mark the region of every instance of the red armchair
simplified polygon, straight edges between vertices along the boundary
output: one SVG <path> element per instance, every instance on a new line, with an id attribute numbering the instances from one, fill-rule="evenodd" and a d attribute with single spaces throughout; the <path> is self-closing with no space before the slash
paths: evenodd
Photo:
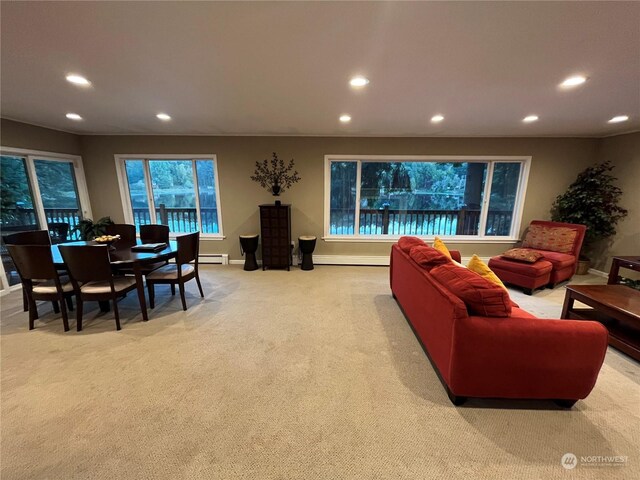
<path id="1" fill-rule="evenodd" d="M 557 283 L 570 279 L 576 272 L 578 259 L 587 227 L 583 225 L 533 220 L 525 233 L 521 247 L 541 254 L 543 258 L 533 263 L 526 263 L 509 259 L 501 256 L 492 257 L 489 262 L 489 266 L 503 282 L 522 287 L 530 294 L 537 288 L 545 286 L 553 289 Z"/>

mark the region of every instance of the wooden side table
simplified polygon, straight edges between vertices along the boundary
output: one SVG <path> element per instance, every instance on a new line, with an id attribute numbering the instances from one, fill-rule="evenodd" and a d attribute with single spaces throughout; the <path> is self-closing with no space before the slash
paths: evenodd
<path id="1" fill-rule="evenodd" d="M 613 259 L 608 279 L 608 284 L 619 284 L 619 278 L 618 274 L 620 268 L 625 268 L 640 272 L 640 256 L 614 256 Z"/>

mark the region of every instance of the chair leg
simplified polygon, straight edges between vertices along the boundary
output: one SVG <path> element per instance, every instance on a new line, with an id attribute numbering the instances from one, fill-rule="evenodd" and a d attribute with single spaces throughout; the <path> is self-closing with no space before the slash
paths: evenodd
<path id="1" fill-rule="evenodd" d="M 200 276 L 196 273 L 195 279 L 196 279 L 197 284 L 201 297 L 204 298 L 204 294 L 203 291 L 199 277 Z"/>
<path id="2" fill-rule="evenodd" d="M 120 320 L 119 316 L 119 312 L 117 304 L 117 298 L 113 298 L 112 300 L 114 313 L 116 324 L 116 328 L 117 330 L 121 330 Z"/>
<path id="3" fill-rule="evenodd" d="M 63 322 L 64 331 L 66 332 L 69 331 L 69 326 L 67 308 L 64 297 L 61 301 L 60 303 Z"/>
<path id="4" fill-rule="evenodd" d="M 73 311 L 74 309 L 73 305 L 73 301 L 72 296 L 67 296 L 66 299 L 67 307 L 69 311 Z"/>
<path id="5" fill-rule="evenodd" d="M 58 301 L 52 301 L 52 305 L 54 313 L 58 314 L 60 313 L 60 309 Z"/>
<path id="6" fill-rule="evenodd" d="M 29 303 L 26 290 L 23 285 L 22 289 L 23 301 L 23 311 L 26 312 L 29 310 Z"/>
<path id="7" fill-rule="evenodd" d="M 77 295 L 76 303 L 76 307 L 77 313 L 76 311 L 77 332 L 82 331 L 82 325 L 83 307 L 83 303 L 82 299 L 78 296 Z"/>
<path id="8" fill-rule="evenodd" d="M 154 289 L 154 285 L 151 281 L 150 283 L 147 279 L 147 285 L 149 300 L 149 305 L 152 310 L 155 306 L 154 299 L 155 293 Z"/>
<path id="9" fill-rule="evenodd" d="M 185 296 L 185 289 L 184 284 L 185 283 L 181 282 L 179 284 L 179 288 L 182 304 L 184 312 L 185 310 L 186 312 L 187 308 Z"/>
<path id="10" fill-rule="evenodd" d="M 35 300 L 33 300 L 33 298 L 28 297 L 29 309 L 28 307 L 29 317 L 29 330 L 33 330 L 35 327 L 34 323 L 37 318 L 38 320 L 38 315 L 37 306 Z"/>
<path id="11" fill-rule="evenodd" d="M 172 296 L 175 296 L 176 291 L 175 288 L 175 284 L 170 284 L 171 292 Z"/>

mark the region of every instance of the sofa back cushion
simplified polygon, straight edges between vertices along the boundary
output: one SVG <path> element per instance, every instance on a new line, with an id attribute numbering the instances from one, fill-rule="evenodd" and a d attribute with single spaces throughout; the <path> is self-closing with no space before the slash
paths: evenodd
<path id="1" fill-rule="evenodd" d="M 531 248 L 558 252 L 563 253 L 570 253 L 577 254 L 576 250 L 578 238 L 582 244 L 582 235 L 580 235 L 580 226 L 583 230 L 585 227 L 581 225 L 561 224 L 554 224 L 554 222 L 537 222 L 533 221 L 528 227 L 522 243 L 522 248 Z"/>
<path id="2" fill-rule="evenodd" d="M 426 246 L 427 244 L 421 239 L 417 237 L 413 236 L 402 236 L 398 241 L 398 245 L 401 250 L 406 253 L 409 254 L 412 247 L 418 245 Z"/>
<path id="3" fill-rule="evenodd" d="M 422 267 L 429 271 L 435 266 L 451 262 L 451 259 L 441 252 L 427 245 L 414 245 L 411 249 L 409 254 L 412 259 Z"/>
<path id="4" fill-rule="evenodd" d="M 490 282 L 471 270 L 459 267 L 451 263 L 439 265 L 431 269 L 430 274 L 440 283 L 464 302 L 472 314 L 491 317 L 510 317 L 512 305 L 507 290 Z"/>

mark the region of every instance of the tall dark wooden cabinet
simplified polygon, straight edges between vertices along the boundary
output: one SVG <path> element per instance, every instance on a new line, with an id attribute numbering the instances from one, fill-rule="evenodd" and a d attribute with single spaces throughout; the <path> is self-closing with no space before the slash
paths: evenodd
<path id="1" fill-rule="evenodd" d="M 262 247 L 262 260 L 263 270 L 266 268 L 285 268 L 290 269 L 291 259 L 291 206 L 283 204 L 279 205 L 269 204 L 259 205 L 260 211 L 260 216 Z"/>

